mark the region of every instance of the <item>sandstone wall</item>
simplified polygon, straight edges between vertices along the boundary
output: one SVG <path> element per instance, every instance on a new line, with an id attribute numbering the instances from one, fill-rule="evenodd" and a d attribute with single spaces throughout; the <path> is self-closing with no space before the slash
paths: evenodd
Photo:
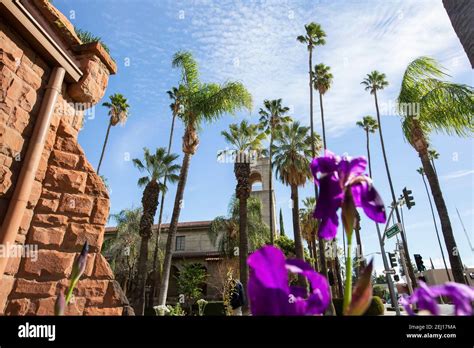
<path id="1" fill-rule="evenodd" d="M 82 52 L 77 56 L 85 76 L 75 85 L 64 84 L 56 106 L 48 137 L 30 197 L 16 241 L 19 244 L 37 245 L 39 249 L 36 260 L 30 257 L 10 259 L 6 272 L 0 283 L 0 312 L 9 315 L 52 315 L 56 296 L 59 288 L 67 286 L 73 262 L 85 241 L 89 241 L 90 249 L 86 270 L 75 292 L 74 303 L 70 304 L 66 314 L 89 315 L 121 315 L 124 308 L 128 310 L 128 302 L 118 284 L 113 279 L 113 274 L 105 258 L 100 254 L 104 233 L 104 228 L 109 212 L 109 198 L 105 186 L 88 161 L 77 141 L 78 132 L 82 125 L 83 111 L 77 110 L 77 101 L 86 101 L 95 104 L 104 95 L 108 80 L 109 70 L 99 58 L 92 53 Z M 21 35 L 0 20 L 0 223 L 2 223 L 10 201 L 42 100 L 44 89 L 52 68 L 23 40 Z"/>

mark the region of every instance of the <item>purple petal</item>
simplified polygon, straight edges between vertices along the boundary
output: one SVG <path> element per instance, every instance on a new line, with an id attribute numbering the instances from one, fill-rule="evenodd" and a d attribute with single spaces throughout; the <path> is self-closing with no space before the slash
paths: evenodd
<path id="1" fill-rule="evenodd" d="M 343 157 L 339 164 L 338 169 L 339 178 L 342 186 L 346 186 L 345 185 L 351 178 L 356 177 L 362 175 L 365 171 L 367 164 L 367 160 L 363 157 L 352 158 L 350 157 Z"/>
<path id="2" fill-rule="evenodd" d="M 248 286 L 248 292 L 251 311 L 253 315 L 290 315 L 294 314 L 295 306 L 291 306 L 289 301 L 290 291 L 288 284 L 288 275 L 285 266 L 285 257 L 281 250 L 272 246 L 266 246 L 256 251 L 248 257 L 248 263 L 250 270 L 250 274 Z"/>
<path id="3" fill-rule="evenodd" d="M 313 216 L 317 219 L 322 219 L 319 228 L 319 236 L 323 238 L 330 239 L 334 238 L 337 232 L 338 220 L 337 212 L 341 205 L 343 193 L 336 176 L 334 174 L 323 176 L 320 180 L 320 193 Z"/>
<path id="4" fill-rule="evenodd" d="M 337 171 L 338 166 L 337 165 L 338 161 L 338 157 L 337 157 L 331 152 L 327 150 L 325 156 L 314 158 L 310 166 L 314 178 L 317 182 L 317 174 L 319 173 L 326 174 L 331 173 Z"/>
<path id="5" fill-rule="evenodd" d="M 386 216 L 384 204 L 380 196 L 372 184 L 365 180 L 361 180 L 351 186 L 351 190 L 354 203 L 356 207 L 362 207 L 365 214 L 371 219 L 376 222 L 381 223 L 386 223 Z"/>

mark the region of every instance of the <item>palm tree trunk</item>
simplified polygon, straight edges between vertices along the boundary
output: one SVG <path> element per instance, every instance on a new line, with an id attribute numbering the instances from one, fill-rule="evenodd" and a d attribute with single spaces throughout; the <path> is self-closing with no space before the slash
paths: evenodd
<path id="1" fill-rule="evenodd" d="M 236 162 L 234 165 L 234 171 L 237 181 L 236 192 L 236 196 L 239 200 L 239 260 L 240 278 L 245 294 L 247 293 L 248 275 L 247 259 L 249 252 L 249 246 L 247 224 L 247 201 L 250 195 L 251 187 L 249 182 L 250 174 L 250 163 L 246 161 L 244 162 Z M 246 301 L 243 306 L 242 310 L 244 315 L 248 315 L 248 301 Z M 248 298 L 247 294 L 245 298 Z"/>
<path id="2" fill-rule="evenodd" d="M 148 246 L 149 241 L 152 235 L 152 227 L 158 204 L 159 192 L 159 187 L 157 182 L 152 180 L 146 186 L 143 193 L 142 199 L 143 213 L 140 220 L 140 229 L 139 233 L 141 237 L 141 241 L 139 259 L 137 277 L 137 286 L 135 296 L 135 306 L 134 310 L 137 315 L 143 315 L 145 307 L 145 288 L 147 276 Z"/>
<path id="3" fill-rule="evenodd" d="M 273 187 L 272 178 L 273 170 L 272 157 L 273 135 L 273 127 L 271 127 L 270 141 L 269 156 L 269 162 L 270 160 L 269 167 L 269 206 L 270 212 L 269 210 L 270 237 L 270 241 L 271 245 L 273 245 L 275 240 L 274 232 L 273 219 Z M 273 123 L 272 119 L 271 122 Z"/>
<path id="4" fill-rule="evenodd" d="M 323 142 L 324 150 L 328 149 L 327 148 L 327 146 L 325 134 L 325 130 L 324 113 L 322 96 L 321 92 L 319 92 L 320 108 L 321 114 L 322 132 L 323 138 Z"/>
<path id="5" fill-rule="evenodd" d="M 299 214 L 299 202 L 298 185 L 291 185 L 291 197 L 293 206 L 292 208 L 293 226 L 295 246 L 295 250 L 296 258 L 301 259 L 299 260 L 304 260 L 304 252 L 302 238 L 300 229 Z"/>
<path id="6" fill-rule="evenodd" d="M 134 310 L 136 315 L 144 315 L 145 294 L 145 290 L 147 271 L 148 249 L 149 237 L 142 237 L 141 239 L 139 259 L 138 269 L 137 276 L 137 280 L 136 297 L 135 306 Z"/>
<path id="7" fill-rule="evenodd" d="M 173 252 L 174 240 L 176 235 L 183 198 L 190 164 L 191 154 L 185 152 L 183 160 L 175 198 L 174 206 L 168 234 L 162 273 L 158 305 L 166 305 L 167 294 L 168 290 L 170 273 Z"/>
<path id="8" fill-rule="evenodd" d="M 105 151 L 106 146 L 108 141 L 109 134 L 112 124 L 110 120 L 109 119 L 109 124 L 107 130 L 106 135 L 102 149 L 101 155 L 100 158 L 97 169 L 97 173 L 99 176 L 99 173 L 101 165 Z"/>
<path id="9" fill-rule="evenodd" d="M 317 232 L 314 232 L 311 236 L 311 244 L 312 252 L 314 260 L 314 267 L 317 272 L 320 272 L 320 266 L 318 262 L 317 249 L 316 242 L 316 238 L 315 236 Z"/>
<path id="10" fill-rule="evenodd" d="M 436 234 L 442 257 L 445 268 L 447 275 L 448 280 L 451 281 L 451 277 L 449 273 L 444 253 L 439 233 L 432 203 L 431 198 L 425 178 L 424 172 L 423 174 L 422 172 L 422 177 L 425 188 L 428 198 L 431 211 L 434 225 Z"/>
<path id="11" fill-rule="evenodd" d="M 302 237 L 300 228 L 299 213 L 299 203 L 298 186 L 293 184 L 291 186 L 292 212 L 293 222 L 293 227 L 295 246 L 295 250 L 296 258 L 304 261 L 304 250 Z M 305 277 L 301 276 L 298 276 L 298 282 L 300 286 L 305 286 L 306 282 Z"/>
<path id="12" fill-rule="evenodd" d="M 354 230 L 356 237 L 357 250 L 356 254 L 357 260 L 357 276 L 359 276 L 362 269 L 365 268 L 365 263 L 361 241 L 360 230 L 360 215 L 356 210 L 356 214 L 354 226 Z"/>
<path id="13" fill-rule="evenodd" d="M 370 130 L 366 129 L 366 140 L 367 152 L 368 162 L 369 172 L 369 176 L 372 177 L 371 161 L 370 152 L 370 142 L 369 131 Z"/>
<path id="14" fill-rule="evenodd" d="M 160 209 L 157 229 L 155 237 L 155 242 L 153 260 L 153 280 L 151 288 L 148 306 L 151 308 L 153 307 L 157 283 L 159 279 L 158 274 L 158 255 L 162 221 L 164 206 L 165 192 L 163 191 L 162 193 Z M 176 113 L 173 112 L 173 116 L 172 121 L 170 132 L 168 148 L 167 154 L 169 155 L 171 151 L 172 142 L 173 138 L 175 121 L 176 117 Z M 167 181 L 167 175 L 165 175 L 163 182 L 164 187 L 166 187 Z"/>
<path id="15" fill-rule="evenodd" d="M 379 128 L 379 134 L 384 161 L 385 166 L 390 188 L 392 199 L 393 204 L 396 204 L 397 201 L 394 190 L 390 172 L 388 164 L 388 161 L 385 149 L 383 135 L 382 126 L 380 118 L 380 115 L 376 90 L 374 90 L 375 105 L 376 107 L 377 120 Z M 403 246 L 405 251 L 405 256 L 407 260 L 408 275 L 410 278 L 413 288 L 417 287 L 417 280 L 414 272 L 413 265 L 410 259 L 407 243 L 404 231 L 401 234 Z M 396 214 L 397 222 L 401 224 L 401 219 L 399 211 L 396 205 L 394 209 Z"/>
<path id="16" fill-rule="evenodd" d="M 438 213 L 441 224 L 441 226 L 447 249 L 453 275 L 454 281 L 460 283 L 466 283 L 464 276 L 464 271 L 463 266 L 457 245 L 456 244 L 448 212 L 438 180 L 430 161 L 427 151 L 426 149 L 419 152 L 419 154 L 426 177 L 430 186 L 433 197 Z"/>

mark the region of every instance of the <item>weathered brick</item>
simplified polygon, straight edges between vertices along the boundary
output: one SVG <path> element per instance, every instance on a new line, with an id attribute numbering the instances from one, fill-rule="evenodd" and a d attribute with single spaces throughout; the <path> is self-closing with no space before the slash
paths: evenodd
<path id="1" fill-rule="evenodd" d="M 32 111 L 36 103 L 38 96 L 35 90 L 31 87 L 25 84 L 23 84 L 21 91 L 21 95 L 18 100 L 20 106 L 25 110 L 29 112 Z"/>
<path id="2" fill-rule="evenodd" d="M 86 307 L 84 311 L 84 315 L 89 315 L 96 316 L 100 315 L 101 316 L 121 316 L 123 311 L 122 307 L 107 308 L 91 307 Z"/>
<path id="3" fill-rule="evenodd" d="M 32 224 L 36 226 L 52 227 L 65 226 L 67 225 L 68 219 L 66 216 L 58 214 L 35 214 L 33 218 Z"/>
<path id="4" fill-rule="evenodd" d="M 43 81 L 42 80 L 32 68 L 25 64 L 21 64 L 16 72 L 17 76 L 21 78 L 24 82 L 30 85 L 33 89 L 38 90 L 41 86 Z"/>
<path id="5" fill-rule="evenodd" d="M 66 193 L 62 196 L 58 210 L 60 212 L 70 213 L 81 216 L 90 216 L 93 205 L 93 200 L 91 197 L 82 195 L 75 195 Z"/>
<path id="6" fill-rule="evenodd" d="M 39 182 L 35 180 L 33 183 L 28 203 L 28 207 L 35 207 L 38 201 L 41 196 L 42 190 L 42 184 Z"/>
<path id="7" fill-rule="evenodd" d="M 23 215 L 19 230 L 19 235 L 26 235 L 30 227 L 32 219 L 34 214 L 33 209 L 26 209 L 23 214 Z"/>
<path id="8" fill-rule="evenodd" d="M 14 298 L 28 297 L 26 298 L 46 297 L 55 296 L 57 292 L 57 287 L 58 283 L 54 281 L 40 282 L 34 280 L 30 280 L 19 278 L 15 285 L 14 291 L 11 296 Z"/>
<path id="9" fill-rule="evenodd" d="M 43 213 L 52 213 L 56 212 L 59 205 L 59 198 L 57 199 L 40 198 L 36 206 L 36 212 Z"/>
<path id="10" fill-rule="evenodd" d="M 96 257 L 95 258 L 95 264 L 93 273 L 93 277 L 99 279 L 113 279 L 113 272 L 111 269 L 109 264 L 105 258 L 101 253 L 97 253 Z"/>
<path id="11" fill-rule="evenodd" d="M 15 107 L 8 120 L 8 126 L 14 129 L 21 134 L 26 135 L 30 135 L 33 128 L 32 123 L 30 126 L 30 116 L 28 112 L 19 107 Z"/>
<path id="12" fill-rule="evenodd" d="M 97 297 L 104 297 L 107 291 L 108 286 L 109 282 L 108 280 L 82 279 L 81 279 L 78 283 L 74 291 L 74 295 L 78 297 L 84 297 L 88 298 Z"/>
<path id="13" fill-rule="evenodd" d="M 44 183 L 45 187 L 49 188 L 53 188 L 58 191 L 63 192 L 83 193 L 86 185 L 87 174 L 83 172 L 68 169 L 64 169 L 59 167 L 53 166 L 48 166 L 46 177 Z"/>
<path id="14" fill-rule="evenodd" d="M 57 150 L 53 150 L 51 154 L 51 164 L 62 168 L 75 169 L 77 164 L 79 160 L 79 156 L 74 154 L 69 153 Z"/>
<path id="15" fill-rule="evenodd" d="M 36 310 L 35 315 L 40 316 L 51 316 L 55 315 L 54 310 L 56 299 L 56 295 L 55 297 L 41 298 L 33 301 L 36 303 Z"/>
<path id="16" fill-rule="evenodd" d="M 96 224 L 106 224 L 108 220 L 109 214 L 109 200 L 106 198 L 97 198 L 95 202 L 95 205 L 93 209 L 91 219 L 91 223 Z"/>
<path id="17" fill-rule="evenodd" d="M 4 310 L 8 297 L 12 290 L 14 285 L 15 279 L 13 276 L 10 276 L 4 275 L 1 280 L 0 283 L 0 314 Z"/>
<path id="18" fill-rule="evenodd" d="M 58 279 L 68 277 L 71 271 L 75 256 L 75 253 L 66 253 L 53 250 L 39 250 L 37 260 L 35 261 L 31 258 L 25 258 L 23 270 L 25 275 L 46 280 L 49 279 Z"/>
<path id="19" fill-rule="evenodd" d="M 70 250 L 80 251 L 86 240 L 89 244 L 91 251 L 98 251 L 103 243 L 104 233 L 104 227 L 99 225 L 95 225 L 74 223 L 70 223 L 67 230 L 65 238 L 64 247 Z"/>
<path id="20" fill-rule="evenodd" d="M 55 247 L 59 247 L 63 241 L 66 231 L 65 227 L 48 228 L 42 227 L 33 226 L 30 230 L 28 238 L 31 244 L 38 244 L 41 248 L 42 246 Z"/>
<path id="21" fill-rule="evenodd" d="M 11 181 L 12 174 L 11 170 L 7 167 L 0 165 L 0 194 L 5 194 L 10 188 L 12 184 L 12 179 Z"/>
<path id="22" fill-rule="evenodd" d="M 25 298 L 20 298 L 22 299 L 13 299 L 8 302 L 5 312 L 5 314 L 15 316 L 23 316 L 29 314 L 30 310 L 30 300 Z M 35 313 L 30 313 L 33 314 Z"/>
<path id="23" fill-rule="evenodd" d="M 83 297 L 79 297 L 73 296 L 71 300 L 65 310 L 64 315 L 74 315 L 78 316 L 82 315 L 85 308 L 86 302 L 87 299 Z"/>
<path id="24" fill-rule="evenodd" d="M 4 124 L 0 124 L 0 139 L 3 149 L 2 153 L 9 155 L 12 157 L 16 157 L 21 151 L 24 143 L 24 140 L 21 134 L 15 130 L 9 127 Z"/>

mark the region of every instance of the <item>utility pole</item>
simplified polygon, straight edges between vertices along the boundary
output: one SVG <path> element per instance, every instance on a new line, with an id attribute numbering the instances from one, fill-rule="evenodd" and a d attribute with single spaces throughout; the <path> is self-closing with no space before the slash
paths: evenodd
<path id="1" fill-rule="evenodd" d="M 457 208 L 456 206 L 456 208 L 457 214 L 462 226 L 467 239 L 470 247 L 471 251 L 474 251 L 474 249 L 471 243 L 470 239 L 463 222 L 461 218 L 460 214 Z"/>

